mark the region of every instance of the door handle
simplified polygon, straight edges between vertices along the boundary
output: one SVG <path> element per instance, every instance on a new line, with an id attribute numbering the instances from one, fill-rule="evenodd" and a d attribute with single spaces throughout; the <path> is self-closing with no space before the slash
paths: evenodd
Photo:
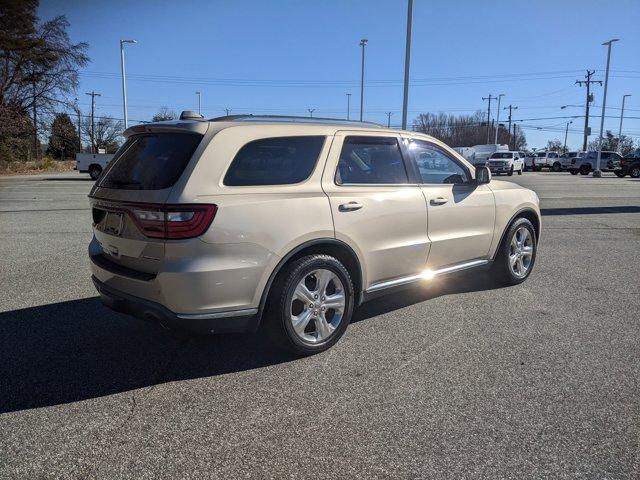
<path id="1" fill-rule="evenodd" d="M 361 203 L 353 201 L 347 203 L 339 205 L 339 208 L 338 208 L 340 212 L 345 212 L 358 210 L 362 208 L 363 206 Z"/>
<path id="2" fill-rule="evenodd" d="M 443 205 L 447 203 L 448 201 L 449 200 L 443 197 L 436 197 L 438 198 L 431 199 L 430 204 L 435 206 L 439 205 Z"/>

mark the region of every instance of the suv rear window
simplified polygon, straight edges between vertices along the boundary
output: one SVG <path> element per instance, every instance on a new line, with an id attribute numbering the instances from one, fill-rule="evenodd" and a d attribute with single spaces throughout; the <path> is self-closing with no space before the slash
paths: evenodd
<path id="1" fill-rule="evenodd" d="M 159 133 L 136 135 L 129 137 L 123 146 L 119 149 L 102 179 L 99 182 L 98 187 L 117 189 L 144 190 L 157 190 L 171 187 L 179 178 L 202 138 L 202 135 L 187 133 Z"/>
<path id="2" fill-rule="evenodd" d="M 511 159 L 513 155 L 512 153 L 508 152 L 499 152 L 491 155 L 490 159 Z"/>
<path id="3" fill-rule="evenodd" d="M 281 185 L 298 183 L 309 177 L 316 163 L 325 140 L 325 136 L 297 136 L 295 137 L 279 137 L 267 138 L 253 141 L 243 146 L 233 160 L 225 176 L 223 184 L 229 186 Z"/>

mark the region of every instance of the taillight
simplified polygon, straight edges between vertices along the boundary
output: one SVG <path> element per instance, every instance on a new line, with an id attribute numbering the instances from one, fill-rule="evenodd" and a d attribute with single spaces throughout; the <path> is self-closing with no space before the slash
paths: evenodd
<path id="1" fill-rule="evenodd" d="M 137 226 L 144 235 L 151 238 L 180 239 L 194 238 L 203 234 L 209 227 L 217 211 L 217 206 L 212 204 L 191 204 L 169 205 L 141 204 L 139 205 L 127 205 L 127 209 Z"/>

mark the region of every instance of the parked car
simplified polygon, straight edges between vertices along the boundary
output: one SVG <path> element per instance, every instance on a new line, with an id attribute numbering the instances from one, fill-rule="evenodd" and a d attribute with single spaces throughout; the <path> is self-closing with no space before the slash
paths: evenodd
<path id="1" fill-rule="evenodd" d="M 595 169 L 598 155 L 598 151 L 588 151 L 584 156 L 572 158 L 569 170 L 574 176 L 579 173 L 582 175 L 587 175 Z M 610 171 L 614 171 L 617 164 L 622 159 L 621 155 L 616 152 L 608 151 L 601 151 L 600 170 L 605 172 Z"/>
<path id="2" fill-rule="evenodd" d="M 465 156 L 466 159 L 472 158 L 472 163 L 481 165 L 483 161 L 484 162 L 488 161 L 491 155 L 497 152 L 509 152 L 509 146 L 502 144 L 484 144 L 480 145 L 476 145 L 472 147 L 473 151 L 473 157 Z"/>
<path id="3" fill-rule="evenodd" d="M 510 182 L 492 181 L 489 169 L 473 166 L 444 143 L 421 133 L 386 129 L 366 123 L 249 116 L 238 116 L 207 120 L 185 112 L 179 120 L 129 127 L 124 133 L 126 141 L 90 193 L 94 235 L 88 249 L 92 279 L 104 303 L 112 309 L 175 327 L 209 333 L 257 331 L 259 327 L 277 342 L 299 354 L 312 354 L 330 347 L 344 334 L 355 307 L 375 296 L 472 268 L 489 267 L 492 276 L 502 284 L 519 284 L 529 276 L 534 266 L 541 225 L 538 196 L 532 191 Z"/>
<path id="4" fill-rule="evenodd" d="M 502 173 L 505 173 L 510 176 L 516 171 L 520 176 L 524 169 L 524 159 L 520 157 L 520 152 L 516 151 L 509 151 L 507 152 L 497 152 L 491 155 L 488 162 L 489 168 L 492 174 L 498 175 Z"/>
<path id="5" fill-rule="evenodd" d="M 534 154 L 535 171 L 540 171 L 544 168 L 548 168 L 550 171 L 554 168 L 554 164 L 559 170 L 560 161 L 559 163 L 559 154 L 556 152 L 551 152 L 542 151 L 536 152 Z"/>
<path id="6" fill-rule="evenodd" d="M 568 170 L 572 168 L 571 165 L 572 165 L 571 160 L 574 158 L 580 158 L 586 155 L 586 152 L 582 151 L 575 151 L 571 152 L 567 152 L 563 154 L 559 157 L 560 165 L 561 170 Z"/>
<path id="7" fill-rule="evenodd" d="M 91 179 L 96 180 L 109 163 L 113 158 L 115 154 L 109 154 L 99 153 L 95 154 L 89 153 L 76 153 L 76 162 L 75 169 L 82 173 L 89 173 Z"/>
<path id="8" fill-rule="evenodd" d="M 625 157 L 620 160 L 617 167 L 614 168 L 614 172 L 617 176 L 621 178 L 627 175 L 633 178 L 640 178 L 640 156 L 636 156 L 632 157 Z"/>

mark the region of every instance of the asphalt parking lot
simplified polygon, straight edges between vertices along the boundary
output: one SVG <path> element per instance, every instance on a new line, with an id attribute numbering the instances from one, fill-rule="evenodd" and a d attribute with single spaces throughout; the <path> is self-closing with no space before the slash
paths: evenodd
<path id="1" fill-rule="evenodd" d="M 462 277 L 377 300 L 360 308 L 345 337 L 329 352 L 300 360 L 269 348 L 259 335 L 200 337 L 170 332 L 102 308 L 90 280 L 86 251 L 91 235 L 87 195 L 92 182 L 75 173 L 0 179 L 0 478 L 358 478 L 553 478 L 636 479 L 640 471 L 640 180 L 573 176 L 566 173 L 527 173 L 509 179 L 538 191 L 543 211 L 543 234 L 535 270 L 528 281 L 517 287 L 493 289 L 483 276 Z"/>

